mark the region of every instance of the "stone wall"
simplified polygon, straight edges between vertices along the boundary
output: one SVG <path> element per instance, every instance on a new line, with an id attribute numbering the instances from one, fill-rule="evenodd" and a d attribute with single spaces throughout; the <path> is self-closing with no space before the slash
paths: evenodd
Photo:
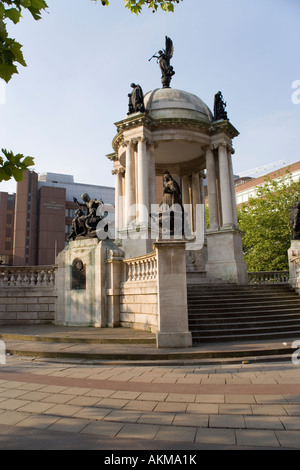
<path id="1" fill-rule="evenodd" d="M 42 324 L 51 323 L 54 321 L 55 311 L 56 291 L 54 287 L 48 287 L 44 288 L 40 287 L 31 287 L 30 289 L 26 287 L 14 287 L 2 288 L 0 290 L 0 325 L 29 324 Z"/>
<path id="2" fill-rule="evenodd" d="M 120 286 L 120 326 L 135 328 L 136 329 L 146 330 L 156 333 L 158 326 L 158 310 L 157 287 L 157 281 L 140 281 L 134 282 L 123 282 Z"/>
<path id="3" fill-rule="evenodd" d="M 0 267 L 0 325 L 29 324 L 44 324 L 53 322 L 55 315 L 55 304 L 57 296 L 55 285 L 55 280 L 56 266 L 22 267 L 3 267 Z"/>

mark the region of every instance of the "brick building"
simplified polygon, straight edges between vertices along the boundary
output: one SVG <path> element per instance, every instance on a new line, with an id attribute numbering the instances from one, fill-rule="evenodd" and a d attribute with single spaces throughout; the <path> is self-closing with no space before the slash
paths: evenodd
<path id="1" fill-rule="evenodd" d="M 83 184 L 74 182 L 73 176 L 50 173 L 38 174 L 33 171 L 25 171 L 23 180 L 17 184 L 16 194 L 0 193 L 0 259 L 5 264 L 17 266 L 50 265 L 55 263 L 56 254 L 64 249 L 66 237 L 70 232 L 72 221 L 77 206 L 73 201 L 73 196 L 81 201 L 81 195 L 86 192 L 93 198 L 101 198 L 105 203 L 114 204 L 114 188 L 110 187 Z"/>

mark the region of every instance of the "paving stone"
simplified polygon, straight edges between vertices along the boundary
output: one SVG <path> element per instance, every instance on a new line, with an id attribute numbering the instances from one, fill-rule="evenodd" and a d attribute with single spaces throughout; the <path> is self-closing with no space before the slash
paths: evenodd
<path id="1" fill-rule="evenodd" d="M 225 395 L 225 402 L 228 404 L 255 404 L 256 402 L 255 397 L 252 395 L 246 395 L 242 394 L 244 395 Z"/>
<path id="2" fill-rule="evenodd" d="M 86 434 L 91 434 L 95 435 L 108 437 L 112 438 L 116 436 L 124 426 L 124 423 L 111 422 L 105 421 L 98 421 L 94 422 L 91 422 L 80 432 Z"/>
<path id="3" fill-rule="evenodd" d="M 201 427 L 208 427 L 208 420 L 209 416 L 204 414 L 178 413 L 175 417 L 172 424 L 178 426 L 182 426 Z"/>
<path id="4" fill-rule="evenodd" d="M 198 403 L 187 404 L 187 413 L 191 413 L 208 414 L 218 414 L 219 406 L 218 404 L 206 403 L 202 404 Z M 182 410 L 178 410 L 176 411 L 180 411 Z"/>
<path id="5" fill-rule="evenodd" d="M 159 426 L 155 425 L 145 424 L 125 424 L 120 431 L 117 436 L 118 438 L 135 439 L 143 439 L 150 440 L 154 439 L 159 429 Z"/>
<path id="6" fill-rule="evenodd" d="M 195 399 L 195 403 L 215 403 L 213 404 L 224 403 L 225 401 L 225 396 L 222 394 L 215 394 L 211 393 L 213 394 L 197 394 Z"/>
<path id="7" fill-rule="evenodd" d="M 288 415 L 293 416 L 300 416 L 300 405 L 294 404 L 296 405 L 284 405 L 284 409 Z M 0 406 L 1 408 L 1 403 Z M 283 412 L 282 414 L 284 414 Z"/>
<path id="8" fill-rule="evenodd" d="M 282 405 L 275 405 L 269 404 L 271 405 L 251 405 L 253 415 L 267 415 L 276 416 L 274 415 L 283 416 L 287 414 L 287 413 Z M 300 408 L 299 410 L 299 415 L 300 413 Z"/>
<path id="9" fill-rule="evenodd" d="M 103 419 L 106 421 L 112 421 L 127 422 L 136 423 L 141 416 L 141 414 L 143 413 L 134 411 L 128 410 L 113 410 Z"/>
<path id="10" fill-rule="evenodd" d="M 209 428 L 205 429 L 197 429 L 195 441 L 197 443 L 205 444 L 224 445 L 235 445 L 236 441 L 235 435 L 235 431 L 230 429 L 218 429 Z"/>
<path id="11" fill-rule="evenodd" d="M 56 422 L 60 418 L 57 416 L 44 415 L 36 414 L 32 415 L 31 413 L 31 415 L 27 415 L 28 417 L 19 422 L 18 425 L 19 426 L 31 428 L 45 429 L 49 427 L 52 424 Z"/>
<path id="12" fill-rule="evenodd" d="M 88 420 L 81 419 L 67 418 L 61 418 L 51 425 L 50 425 L 48 429 L 54 431 L 77 433 L 81 431 L 89 424 Z"/>
<path id="13" fill-rule="evenodd" d="M 28 404 L 30 405 L 32 403 L 29 401 L 22 400 L 16 399 L 8 399 L 4 401 L 1 401 L 0 406 L 1 409 L 8 410 L 16 410 Z"/>
<path id="14" fill-rule="evenodd" d="M 60 404 L 55 405 L 51 404 L 48 403 L 43 405 L 47 405 L 47 409 L 43 410 L 44 413 L 58 416 L 72 416 L 79 412 L 81 409 L 81 407 L 72 405 Z"/>
<path id="15" fill-rule="evenodd" d="M 157 406 L 157 402 L 155 401 L 151 401 L 131 400 L 125 405 L 123 409 L 125 410 L 129 410 L 148 411 L 152 411 Z"/>
<path id="16" fill-rule="evenodd" d="M 210 415 L 209 420 L 209 427 L 212 428 L 245 428 L 245 425 L 244 416 L 236 415 Z"/>
<path id="17" fill-rule="evenodd" d="M 300 430 L 300 416 L 299 418 L 294 416 L 284 416 L 279 418 L 282 424 L 286 430 Z"/>
<path id="18" fill-rule="evenodd" d="M 278 440 L 274 431 L 268 430 L 251 430 L 247 429 L 245 430 L 236 430 L 237 445 L 246 446 L 270 447 L 279 447 L 280 445 Z"/>
<path id="19" fill-rule="evenodd" d="M 156 435 L 155 440 L 171 441 L 176 442 L 194 442 L 196 433 L 196 428 L 176 426 L 161 426 Z"/>
<path id="20" fill-rule="evenodd" d="M 252 414 L 252 411 L 250 405 L 246 404 L 242 404 L 236 403 L 238 404 L 220 404 L 219 407 L 219 413 L 222 414 L 240 414 L 244 415 L 248 414 Z"/>
<path id="21" fill-rule="evenodd" d="M 150 413 L 143 413 L 138 420 L 139 423 L 151 424 L 168 425 L 172 424 L 172 421 L 173 423 L 175 417 L 175 413 L 160 413 L 158 412 L 152 413 L 148 412 Z"/>
<path id="22" fill-rule="evenodd" d="M 0 424 L 5 425 L 12 425 L 10 426 L 16 425 L 20 422 L 27 418 L 30 415 L 26 413 L 14 411 L 6 411 L 0 414 Z"/>
<path id="23" fill-rule="evenodd" d="M 281 446 L 285 448 L 298 449 L 300 449 L 300 431 L 276 431 L 276 435 L 279 441 Z"/>
<path id="24" fill-rule="evenodd" d="M 89 407 L 85 406 L 87 407 L 83 407 L 77 412 L 72 416 L 75 418 L 81 418 L 91 420 L 101 420 L 108 415 L 111 411 L 111 409 L 100 408 L 94 407 Z"/>
<path id="25" fill-rule="evenodd" d="M 271 416 L 244 416 L 246 425 L 247 428 L 260 429 L 283 429 L 282 418 L 283 417 Z"/>

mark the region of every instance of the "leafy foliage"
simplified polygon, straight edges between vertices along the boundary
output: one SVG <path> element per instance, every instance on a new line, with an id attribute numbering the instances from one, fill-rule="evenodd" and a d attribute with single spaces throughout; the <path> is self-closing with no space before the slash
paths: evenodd
<path id="1" fill-rule="evenodd" d="M 183 0 L 124 0 L 124 6 L 129 9 L 131 13 L 140 14 L 144 6 L 145 6 L 155 12 L 160 8 L 164 11 L 169 12 L 174 12 L 174 5 L 179 3 Z M 109 0 L 102 0 L 101 2 L 103 6 L 109 6 Z M 94 0 L 92 1 L 98 1 Z"/>
<path id="2" fill-rule="evenodd" d="M 17 66 L 19 64 L 26 66 L 22 51 L 22 45 L 14 39 L 9 37 L 8 34 L 6 24 L 7 20 L 11 21 L 16 25 L 22 17 L 22 11 L 27 9 L 35 20 L 40 20 L 42 11 L 46 9 L 48 4 L 43 0 L 0 0 L 0 78 L 7 82 L 11 79 L 14 74 L 18 73 Z"/>
<path id="3" fill-rule="evenodd" d="M 0 155 L 0 181 L 7 181 L 13 178 L 17 181 L 21 181 L 23 178 L 23 171 L 34 165 L 34 159 L 30 156 L 25 157 L 21 154 L 14 155 L 11 151 L 7 151 L 6 149 L 1 149 L 2 152 L 5 158 Z"/>
<path id="4" fill-rule="evenodd" d="M 300 181 L 293 181 L 291 173 L 287 172 L 285 175 L 276 180 L 267 179 L 263 185 L 257 188 L 256 197 L 251 197 L 246 205 L 245 203 L 238 212 L 239 228 L 244 233 L 243 242 L 244 259 L 247 265 L 248 271 L 257 271 L 284 270 L 288 269 L 287 251 L 290 246 L 291 240 L 291 233 L 289 225 L 290 209 L 296 199 L 300 198 Z"/>

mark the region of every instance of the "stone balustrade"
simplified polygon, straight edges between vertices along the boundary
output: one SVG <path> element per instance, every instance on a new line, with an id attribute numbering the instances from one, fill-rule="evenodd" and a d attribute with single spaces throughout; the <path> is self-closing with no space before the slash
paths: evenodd
<path id="1" fill-rule="evenodd" d="M 55 285 L 55 280 L 56 266 L 45 266 L 23 267 L 12 267 L 0 266 L 0 287 L 52 287 L 52 289 Z"/>
<path id="2" fill-rule="evenodd" d="M 157 278 L 157 262 L 156 253 L 154 252 L 149 254 L 129 259 L 125 259 L 124 262 L 126 265 L 126 281 L 133 282 L 156 280 Z"/>
<path id="3" fill-rule="evenodd" d="M 276 285 L 283 284 L 288 284 L 289 282 L 289 271 L 261 271 L 257 272 L 248 272 L 249 279 L 249 283 L 253 285 L 263 285 L 268 284 L 268 285 L 272 284 Z"/>

